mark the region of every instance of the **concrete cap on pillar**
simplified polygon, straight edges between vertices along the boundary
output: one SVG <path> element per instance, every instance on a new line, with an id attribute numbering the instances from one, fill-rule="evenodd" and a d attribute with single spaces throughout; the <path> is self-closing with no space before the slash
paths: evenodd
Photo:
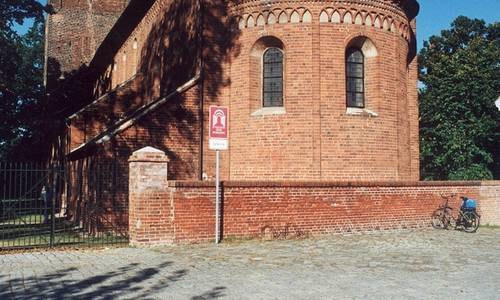
<path id="1" fill-rule="evenodd" d="M 129 159 L 129 162 L 169 162 L 169 160 L 164 151 L 148 146 L 133 152 Z"/>

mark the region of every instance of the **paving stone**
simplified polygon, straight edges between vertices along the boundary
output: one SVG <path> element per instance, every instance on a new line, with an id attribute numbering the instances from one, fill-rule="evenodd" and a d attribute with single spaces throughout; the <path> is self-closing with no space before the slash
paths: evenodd
<path id="1" fill-rule="evenodd" d="M 0 299 L 215 299 L 219 298 L 236 299 L 428 299 L 500 299 L 500 259 L 500 229 L 481 229 L 475 234 L 468 234 L 458 231 L 436 231 L 432 230 L 379 233 L 367 235 L 329 236 L 314 239 L 275 241 L 236 241 L 215 245 L 186 245 L 146 249 L 126 248 L 67 252 L 53 251 L 0 255 Z"/>

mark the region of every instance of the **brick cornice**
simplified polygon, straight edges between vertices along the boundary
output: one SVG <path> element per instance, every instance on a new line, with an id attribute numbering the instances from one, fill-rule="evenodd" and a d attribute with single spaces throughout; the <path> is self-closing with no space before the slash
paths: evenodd
<path id="1" fill-rule="evenodd" d="M 291 7 L 307 7 L 309 5 L 322 5 L 326 7 L 340 7 L 354 5 L 365 7 L 367 9 L 377 9 L 389 11 L 390 13 L 405 16 L 410 20 L 416 17 L 419 11 L 419 5 L 416 0 L 339 0 L 335 1 L 313 0 L 302 1 L 282 0 L 270 0 L 266 1 L 256 0 L 239 0 L 231 2 L 231 7 L 236 13 L 248 10 L 256 10 L 260 11 L 271 10 L 278 8 L 284 9 Z"/>
<path id="2" fill-rule="evenodd" d="M 400 36 L 412 44 L 415 35 L 414 29 L 411 25 L 411 21 L 414 16 L 409 16 L 407 10 L 401 5 L 391 4 L 381 0 L 355 0 L 329 1 L 325 2 L 316 0 L 310 1 L 288 1 L 274 1 L 268 2 L 245 1 L 232 7 L 232 14 L 238 17 L 238 26 L 240 30 L 262 26 L 277 26 L 289 23 L 319 24 L 335 23 L 343 25 L 364 26 L 373 27 L 391 32 Z M 418 4 L 416 9 L 418 12 Z"/>

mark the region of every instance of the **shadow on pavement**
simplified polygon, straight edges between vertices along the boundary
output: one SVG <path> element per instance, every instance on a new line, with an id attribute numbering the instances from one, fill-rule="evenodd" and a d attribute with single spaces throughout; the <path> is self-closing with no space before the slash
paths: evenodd
<path id="1" fill-rule="evenodd" d="M 224 297 L 226 295 L 223 293 L 226 289 L 226 287 L 223 287 L 219 286 L 214 288 L 213 289 L 202 294 L 201 295 L 192 297 L 191 300 L 205 300 L 216 299 Z"/>
<path id="2" fill-rule="evenodd" d="M 141 267 L 139 263 L 131 263 L 115 270 L 81 279 L 86 274 L 81 274 L 78 269 L 73 267 L 38 276 L 31 276 L 9 279 L 4 275 L 0 275 L 0 299 L 21 299 L 25 300 L 46 299 L 131 299 L 154 299 L 154 295 L 157 295 L 173 283 L 182 279 L 187 275 L 188 271 L 184 269 L 169 271 L 165 269 L 173 266 L 173 262 L 165 262 L 153 267 Z M 192 298 L 197 300 L 204 299 L 215 299 L 222 296 L 223 287 L 217 287 L 212 290 Z"/>

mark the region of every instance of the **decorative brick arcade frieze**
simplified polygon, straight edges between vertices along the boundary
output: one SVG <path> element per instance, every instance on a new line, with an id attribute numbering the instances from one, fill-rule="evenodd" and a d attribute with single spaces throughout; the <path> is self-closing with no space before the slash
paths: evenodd
<path id="1" fill-rule="evenodd" d="M 271 5 L 252 6 L 250 1 L 244 5 L 235 6 L 235 11 L 239 19 L 238 26 L 240 30 L 250 28 L 256 28 L 273 25 L 301 23 L 305 25 L 311 23 L 347 25 L 370 27 L 380 30 L 399 35 L 408 41 L 411 39 L 411 27 L 408 19 L 402 9 L 394 5 L 390 5 L 383 1 L 353 1 L 336 1 L 325 6 L 317 7 L 320 4 L 309 1 L 304 1 L 304 5 L 308 5 L 312 7 L 297 6 L 301 3 L 286 3 L 288 1 L 276 1 Z M 296 7 L 288 7 L 292 4 Z"/>

